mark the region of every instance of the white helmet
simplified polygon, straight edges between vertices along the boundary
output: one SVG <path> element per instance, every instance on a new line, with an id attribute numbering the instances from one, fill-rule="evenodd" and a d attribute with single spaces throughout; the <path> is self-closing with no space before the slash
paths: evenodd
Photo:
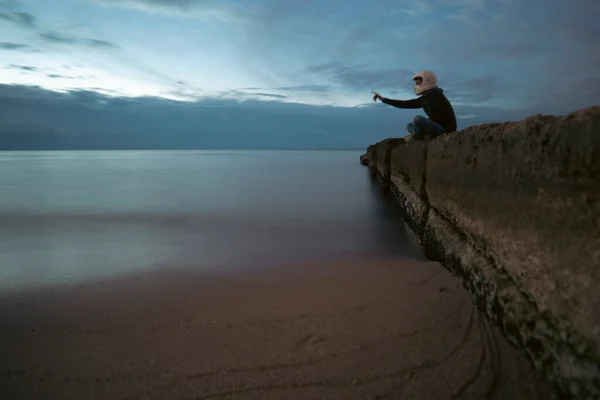
<path id="1" fill-rule="evenodd" d="M 416 74 L 412 79 L 415 80 L 420 77 L 422 80 L 421 84 L 416 84 L 414 88 L 414 92 L 418 95 L 425 91 L 435 87 L 437 87 L 437 77 L 432 71 L 428 71 L 424 70 L 426 71 L 421 71 Z"/>

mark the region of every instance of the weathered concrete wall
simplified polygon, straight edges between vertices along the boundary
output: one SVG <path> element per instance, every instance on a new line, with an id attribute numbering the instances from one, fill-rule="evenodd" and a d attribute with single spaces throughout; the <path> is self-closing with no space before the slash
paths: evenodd
<path id="1" fill-rule="evenodd" d="M 439 261 L 460 276 L 476 301 L 491 319 L 497 323 L 514 344 L 524 347 L 539 370 L 559 385 L 563 392 L 577 398 L 592 398 L 600 395 L 600 108 L 593 107 L 564 117 L 534 116 L 516 123 L 490 124 L 473 127 L 424 143 L 387 140 L 369 147 L 365 160 L 398 198 L 408 223 L 419 236 L 428 257 Z"/>
<path id="2" fill-rule="evenodd" d="M 379 181 L 385 189 L 387 189 L 390 176 L 390 164 L 391 150 L 397 145 L 406 143 L 404 139 L 400 138 L 389 138 L 370 146 L 369 146 L 365 155 L 366 157 L 360 162 L 367 163 L 373 175 L 376 175 Z"/>

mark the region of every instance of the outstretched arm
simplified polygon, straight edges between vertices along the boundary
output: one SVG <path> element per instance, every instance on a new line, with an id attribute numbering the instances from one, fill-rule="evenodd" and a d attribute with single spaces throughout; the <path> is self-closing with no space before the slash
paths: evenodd
<path id="1" fill-rule="evenodd" d="M 423 98 L 417 98 L 409 100 L 396 100 L 392 99 L 382 98 L 381 101 L 386 104 L 390 105 L 394 107 L 406 109 L 417 109 L 423 107 Z"/>
<path id="2" fill-rule="evenodd" d="M 384 103 L 390 105 L 394 107 L 406 109 L 413 109 L 422 108 L 424 104 L 423 103 L 423 98 L 421 97 L 409 100 L 397 100 L 385 98 L 375 92 L 374 92 L 373 100 L 375 101 L 378 99 Z"/>

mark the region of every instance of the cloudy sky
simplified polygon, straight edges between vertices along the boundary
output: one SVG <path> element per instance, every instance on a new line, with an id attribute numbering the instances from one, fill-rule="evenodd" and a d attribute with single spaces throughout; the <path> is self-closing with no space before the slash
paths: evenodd
<path id="1" fill-rule="evenodd" d="M 411 77 L 421 68 L 435 71 L 459 118 L 459 128 L 488 121 L 517 120 L 534 113 L 562 114 L 600 103 L 600 24 L 600 0 L 381 0 L 375 1 L 331 0 L 0 0 L 0 148 L 34 147 L 50 138 L 62 138 L 61 146 L 80 147 L 82 134 L 118 146 L 137 146 L 129 134 L 143 142 L 146 133 L 165 145 L 170 134 L 174 146 L 233 146 L 242 140 L 246 147 L 326 146 L 359 148 L 388 136 L 404 136 L 404 127 L 416 110 L 397 110 L 371 101 L 371 88 L 391 98 L 413 98 Z"/>

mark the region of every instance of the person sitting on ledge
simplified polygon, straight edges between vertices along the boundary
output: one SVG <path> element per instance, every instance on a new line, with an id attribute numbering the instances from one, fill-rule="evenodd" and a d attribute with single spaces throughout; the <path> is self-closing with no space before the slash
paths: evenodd
<path id="1" fill-rule="evenodd" d="M 410 135 L 407 139 L 412 140 L 423 140 L 432 139 L 442 134 L 455 132 L 457 129 L 457 124 L 455 114 L 452 105 L 441 89 L 437 85 L 437 76 L 431 71 L 421 71 L 412 78 L 415 81 L 414 92 L 421 97 L 409 100 L 397 100 L 385 98 L 374 91 L 373 102 L 379 99 L 384 103 L 398 108 L 409 109 L 423 108 L 429 119 L 419 115 L 415 116 L 412 122 L 407 125 L 407 129 Z"/>

